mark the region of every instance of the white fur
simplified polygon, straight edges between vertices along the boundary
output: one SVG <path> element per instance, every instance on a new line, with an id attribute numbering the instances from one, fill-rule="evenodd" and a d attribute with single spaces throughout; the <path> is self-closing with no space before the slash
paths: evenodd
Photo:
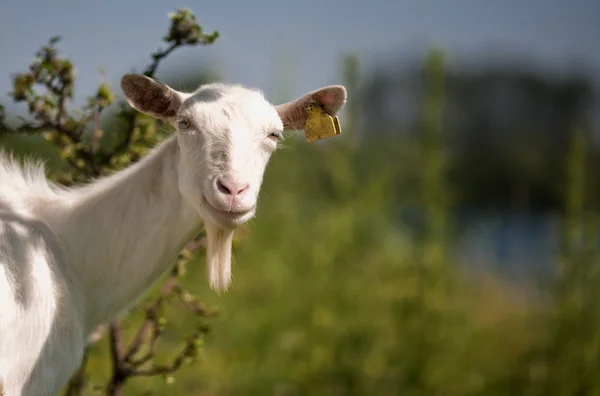
<path id="1" fill-rule="evenodd" d="M 141 76 L 125 76 L 122 86 L 129 102 L 139 110 L 169 120 L 179 130 L 139 162 L 120 172 L 81 187 L 67 189 L 48 183 L 41 164 L 29 162 L 22 166 L 5 153 L 0 153 L 0 380 L 6 396 L 54 395 L 63 387 L 80 363 L 86 338 L 98 325 L 116 317 L 129 307 L 167 270 L 179 251 L 198 231 L 204 222 L 208 236 L 207 263 L 210 286 L 218 291 L 225 290 L 231 282 L 231 243 L 234 229 L 254 216 L 263 173 L 276 144 L 271 133 L 279 134 L 284 129 L 281 111 L 267 102 L 259 92 L 236 86 L 213 84 L 205 86 L 190 94 L 181 93 Z M 156 105 L 157 101 L 167 101 L 168 109 Z M 149 103 L 143 102 L 158 92 Z"/>

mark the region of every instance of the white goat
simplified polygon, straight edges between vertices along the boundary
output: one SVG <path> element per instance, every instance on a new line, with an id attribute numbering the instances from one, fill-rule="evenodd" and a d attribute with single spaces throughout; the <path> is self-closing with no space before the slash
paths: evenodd
<path id="1" fill-rule="evenodd" d="M 168 268 L 183 245 L 191 239 L 204 222 L 208 237 L 207 266 L 211 288 L 226 291 L 231 279 L 231 245 L 233 230 L 254 216 L 264 170 L 284 129 L 302 130 L 307 116 L 305 106 L 312 102 L 319 102 L 327 113 L 334 115 L 346 102 L 346 90 L 341 86 L 330 86 L 312 92 L 294 101 L 274 107 L 257 91 L 231 85 L 208 84 L 191 93 L 182 93 L 142 75 L 128 74 L 121 79 L 121 87 L 129 104 L 139 111 L 171 122 L 178 131 L 139 162 L 118 173 L 81 187 L 67 189 L 48 183 L 42 165 L 31 163 L 21 166 L 5 155 L 0 155 L 0 385 L 6 396 L 54 395 L 63 387 L 80 363 L 87 336 L 100 324 L 118 316 L 134 303 Z"/>

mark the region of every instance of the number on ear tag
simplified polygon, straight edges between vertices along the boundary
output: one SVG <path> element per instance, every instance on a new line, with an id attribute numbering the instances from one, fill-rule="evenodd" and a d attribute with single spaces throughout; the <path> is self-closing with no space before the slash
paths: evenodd
<path id="1" fill-rule="evenodd" d="M 341 133 L 341 128 L 338 116 L 333 117 L 328 114 L 316 103 L 309 103 L 306 108 L 308 115 L 304 129 L 306 138 L 309 143 L 318 140 L 332 136 L 337 135 Z"/>

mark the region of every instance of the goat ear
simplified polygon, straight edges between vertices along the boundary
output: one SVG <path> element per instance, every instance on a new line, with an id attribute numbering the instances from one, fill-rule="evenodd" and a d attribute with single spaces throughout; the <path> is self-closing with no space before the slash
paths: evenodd
<path id="1" fill-rule="evenodd" d="M 346 102 L 347 96 L 347 92 L 344 86 L 338 85 L 332 85 L 310 92 L 296 100 L 275 106 L 280 118 L 284 125 L 284 129 L 303 130 L 308 116 L 308 113 L 306 108 L 308 104 L 318 102 L 326 113 L 332 116 L 336 115 Z"/>
<path id="2" fill-rule="evenodd" d="M 127 101 L 132 107 L 141 112 L 157 118 L 169 119 L 175 116 L 179 108 L 185 99 L 185 95 L 171 88 L 165 84 L 154 80 L 146 76 L 138 74 L 126 74 L 121 77 L 120 85 Z"/>

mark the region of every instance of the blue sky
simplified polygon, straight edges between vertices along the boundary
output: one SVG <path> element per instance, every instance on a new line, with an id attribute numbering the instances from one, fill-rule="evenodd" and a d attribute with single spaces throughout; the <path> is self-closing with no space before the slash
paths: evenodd
<path id="1" fill-rule="evenodd" d="M 499 53 L 528 58 L 542 65 L 557 69 L 581 61 L 590 69 L 600 73 L 600 0 L 507 0 L 495 1 L 473 0 L 330 0 L 278 1 L 270 0 L 236 1 L 109 0 L 99 1 L 75 0 L 3 0 L 0 6 L 0 103 L 6 103 L 5 94 L 10 88 L 10 74 L 26 69 L 36 50 L 51 36 L 58 34 L 64 36 L 59 48 L 75 62 L 79 76 L 78 97 L 90 94 L 101 78 L 98 69 L 104 69 L 110 83 L 117 89 L 119 76 L 135 67 L 140 71 L 148 62 L 150 53 L 158 47 L 168 25 L 167 13 L 178 7 L 189 7 L 208 31 L 219 30 L 222 35 L 212 47 L 197 47 L 180 51 L 167 62 L 162 70 L 181 65 L 201 66 L 205 62 L 220 69 L 225 80 L 263 89 L 271 99 L 275 94 L 276 59 L 283 56 L 292 67 L 282 88 L 290 98 L 325 84 L 339 83 L 340 54 L 349 51 L 361 54 L 365 62 L 394 54 L 409 56 L 433 43 L 442 44 L 455 58 L 465 55 L 472 56 Z"/>

